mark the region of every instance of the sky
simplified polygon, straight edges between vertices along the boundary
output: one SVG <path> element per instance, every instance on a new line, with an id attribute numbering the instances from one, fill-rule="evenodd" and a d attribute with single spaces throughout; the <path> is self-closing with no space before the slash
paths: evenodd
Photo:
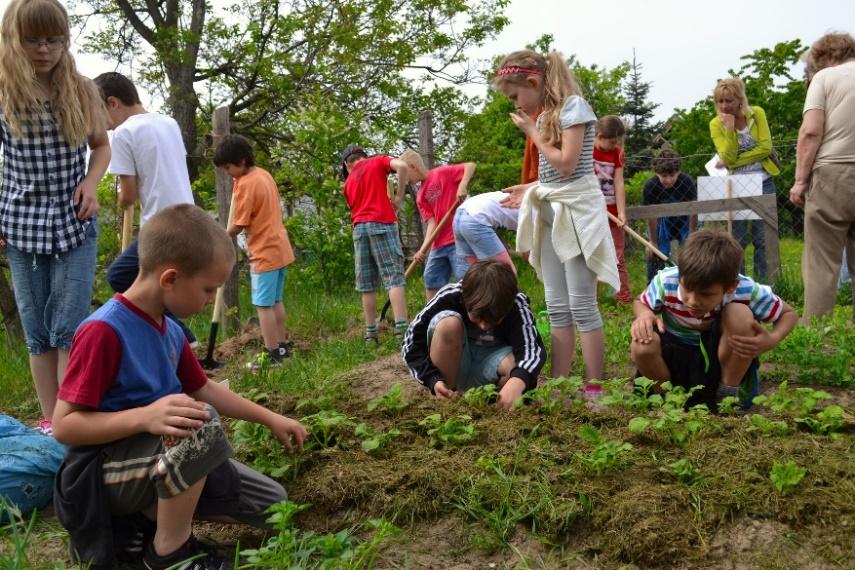
<path id="1" fill-rule="evenodd" d="M 855 33 L 855 0 L 722 0 L 702 3 L 690 0 L 612 0 L 608 2 L 564 0 L 512 0 L 506 12 L 511 22 L 497 38 L 470 52 L 470 57 L 485 59 L 522 48 L 543 34 L 553 34 L 555 48 L 566 56 L 573 54 L 585 65 L 596 64 L 610 68 L 632 59 L 634 48 L 637 59 L 642 65 L 642 78 L 652 84 L 649 98 L 660 105 L 656 112 L 656 119 L 666 119 L 676 107 L 687 108 L 710 93 L 717 79 L 726 76 L 728 69 L 739 69 L 740 57 L 760 48 L 772 48 L 776 43 L 798 38 L 807 46 L 829 30 Z M 102 72 L 115 70 L 115 65 L 90 55 L 78 55 L 78 68 L 91 78 Z M 486 87 L 474 86 L 465 90 L 470 94 L 483 94 Z M 0 11 L 4 11 L 10 0 L 0 0 Z M 225 0 L 217 0 L 215 4 L 227 4 Z"/>

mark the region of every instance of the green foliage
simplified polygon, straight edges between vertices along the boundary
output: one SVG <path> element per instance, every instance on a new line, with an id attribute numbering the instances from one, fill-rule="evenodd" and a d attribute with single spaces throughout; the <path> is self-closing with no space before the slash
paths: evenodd
<path id="1" fill-rule="evenodd" d="M 736 413 L 741 407 L 740 401 L 739 397 L 729 396 L 722 399 L 718 404 L 718 413 L 728 415 Z"/>
<path id="2" fill-rule="evenodd" d="M 430 439 L 430 445 L 437 448 L 446 445 L 460 445 L 471 442 L 477 435 L 478 431 L 476 426 L 471 423 L 472 419 L 469 415 L 460 415 L 450 418 L 443 422 L 441 414 L 433 414 L 420 421 L 418 425 L 425 429 Z"/>
<path id="3" fill-rule="evenodd" d="M 653 122 L 654 112 L 659 105 L 649 100 L 649 92 L 651 84 L 642 80 L 641 71 L 643 66 L 637 60 L 633 52 L 633 62 L 627 66 L 628 77 L 623 87 L 625 100 L 621 112 L 628 122 L 624 148 L 627 158 L 625 170 L 628 177 L 632 177 L 637 171 L 649 169 L 650 160 L 653 155 L 654 139 L 661 129 L 661 125 Z"/>
<path id="4" fill-rule="evenodd" d="M 579 428 L 579 435 L 594 447 L 588 454 L 574 453 L 574 456 L 596 475 L 600 475 L 604 472 L 624 464 L 627 460 L 626 455 L 634 448 L 631 444 L 618 440 L 610 440 L 601 435 L 597 429 L 589 424 L 585 424 Z"/>
<path id="5" fill-rule="evenodd" d="M 287 451 L 266 426 L 252 422 L 238 420 L 233 423 L 233 431 L 232 442 L 242 459 L 254 469 L 273 478 L 295 480 L 299 474 L 306 460 L 306 453 L 312 448 L 312 442 L 304 442 L 304 453 L 295 452 L 289 455 Z"/>
<path id="6" fill-rule="evenodd" d="M 670 474 L 680 483 L 690 488 L 704 480 L 704 479 L 699 469 L 687 458 L 683 458 L 671 463 L 666 467 L 662 467 L 659 469 L 661 472 Z"/>
<path id="7" fill-rule="evenodd" d="M 802 417 L 795 420 L 798 423 L 804 425 L 816 433 L 823 435 L 828 435 L 833 434 L 841 430 L 846 423 L 845 411 L 840 405 L 829 405 L 813 416 Z"/>
<path id="8" fill-rule="evenodd" d="M 794 461 L 791 460 L 784 464 L 775 462 L 770 472 L 770 479 L 778 492 L 783 495 L 787 495 L 800 484 L 806 473 L 806 469 L 797 465 Z"/>
<path id="9" fill-rule="evenodd" d="M 777 412 L 792 412 L 804 414 L 810 414 L 820 402 L 831 398 L 831 395 L 826 392 L 805 387 L 789 388 L 788 384 L 785 380 L 779 386 L 778 390 L 768 395 L 762 395 L 755 397 L 753 401 L 755 405 L 761 405 L 766 406 Z"/>
<path id="10" fill-rule="evenodd" d="M 769 420 L 766 416 L 759 414 L 752 414 L 750 417 L 750 426 L 745 429 L 750 432 L 756 432 L 766 437 L 773 436 L 783 436 L 789 434 L 791 430 L 787 423 L 782 420 Z"/>
<path id="11" fill-rule="evenodd" d="M 5 497 L 0 496 L 0 521 L 4 526 L 0 527 L 0 532 L 5 538 L 6 546 L 0 549 L 0 568 L 19 569 L 33 568 L 27 557 L 27 552 L 33 536 L 33 529 L 37 519 L 38 512 L 34 510 L 28 521 L 24 519 L 20 510 L 13 504 L 8 502 Z"/>
<path id="12" fill-rule="evenodd" d="M 403 398 L 402 384 L 396 383 L 387 393 L 379 397 L 369 401 L 367 405 L 367 411 L 372 412 L 379 408 L 391 416 L 397 416 L 409 405 Z"/>
<path id="13" fill-rule="evenodd" d="M 787 373 L 786 378 L 792 378 L 805 383 L 820 383 L 848 387 L 855 386 L 855 374 L 852 369 L 855 364 L 855 330 L 851 325 L 851 312 L 839 310 L 829 317 L 815 320 L 808 326 L 799 326 L 794 329 L 769 356 L 769 361 L 780 365 Z M 801 294 L 801 272 L 793 278 L 798 279 L 799 295 Z M 843 299 L 838 298 L 838 303 L 842 303 Z"/>
<path id="14" fill-rule="evenodd" d="M 401 431 L 395 428 L 393 428 L 385 432 L 374 432 L 363 422 L 356 426 L 354 431 L 354 435 L 362 440 L 361 445 L 364 450 L 369 453 L 378 453 L 385 449 L 390 442 L 401 435 Z"/>
<path id="15" fill-rule="evenodd" d="M 468 405 L 479 408 L 485 408 L 493 404 L 497 401 L 498 393 L 498 387 L 494 384 L 486 384 L 468 390 L 464 392 L 462 398 Z"/>
<path id="16" fill-rule="evenodd" d="M 538 412 L 548 415 L 554 414 L 565 408 L 565 402 L 568 398 L 572 403 L 579 404 L 584 400 L 578 395 L 583 383 L 581 377 L 560 377 L 548 380 L 536 388 L 525 393 L 523 398 L 535 404 Z"/>
<path id="17" fill-rule="evenodd" d="M 656 382 L 641 376 L 633 381 L 634 389 L 630 391 L 626 390 L 626 380 L 609 381 L 604 384 L 604 394 L 600 400 L 601 404 L 608 406 L 617 406 L 633 411 L 646 411 L 661 408 L 665 400 L 660 394 L 654 392 Z"/>
<path id="18" fill-rule="evenodd" d="M 697 405 L 686 411 L 685 405 L 691 395 L 701 387 L 697 386 L 688 391 L 678 386 L 672 386 L 670 382 L 666 382 L 661 385 L 664 396 L 664 402 L 654 417 L 633 417 L 629 423 L 629 430 L 633 433 L 641 434 L 649 429 L 668 437 L 670 442 L 680 446 L 685 446 L 689 443 L 702 431 L 706 428 L 709 416 L 709 412 L 705 405 Z"/>
<path id="19" fill-rule="evenodd" d="M 643 201 L 643 192 L 645 183 L 656 174 L 651 170 L 641 170 L 626 179 L 625 186 L 627 205 L 642 205 Z"/>
<path id="20" fill-rule="evenodd" d="M 335 410 L 322 410 L 314 414 L 304 417 L 301 421 L 316 442 L 322 447 L 331 447 L 342 444 L 349 431 L 353 426 L 353 419 Z"/>
<path id="21" fill-rule="evenodd" d="M 369 570 L 375 567 L 381 549 L 390 537 L 397 535 L 401 530 L 384 519 L 372 519 L 359 528 L 343 530 L 333 534 L 320 535 L 310 531 L 301 531 L 294 526 L 294 517 L 311 506 L 307 504 L 299 504 L 283 501 L 270 507 L 271 516 L 268 520 L 273 526 L 277 534 L 266 541 L 260 548 L 242 550 L 239 554 L 247 562 L 239 568 L 258 568 L 282 570 Z M 371 536 L 361 542 L 356 537 L 356 530 L 371 531 Z"/>

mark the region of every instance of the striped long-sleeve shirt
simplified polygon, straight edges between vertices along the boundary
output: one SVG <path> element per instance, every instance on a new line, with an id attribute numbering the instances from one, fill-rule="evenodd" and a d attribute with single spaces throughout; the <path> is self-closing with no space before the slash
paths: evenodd
<path id="1" fill-rule="evenodd" d="M 693 317 L 681 298 L 679 283 L 679 271 L 677 267 L 669 267 L 658 272 L 646 289 L 638 299 L 656 313 L 661 313 L 667 331 L 671 333 L 687 344 L 698 345 L 701 331 L 707 329 L 710 322 L 718 318 L 727 303 L 740 303 L 748 305 L 757 320 L 764 322 L 776 322 L 783 312 L 784 302 L 766 285 L 762 285 L 743 275 L 739 274 L 737 287 L 731 292 L 726 292 L 720 305 L 701 317 Z"/>
<path id="2" fill-rule="evenodd" d="M 438 369 L 430 360 L 427 331 L 432 318 L 441 311 L 454 311 L 460 315 L 467 331 L 477 328 L 470 322 L 463 300 L 461 283 L 453 283 L 442 288 L 412 321 L 405 336 L 402 348 L 402 356 L 409 372 L 418 382 L 433 391 L 434 384 L 443 377 Z M 491 331 L 499 344 L 511 346 L 515 361 L 515 366 L 510 375 L 525 381 L 526 390 L 536 387 L 538 374 L 545 363 L 546 355 L 544 345 L 535 325 L 535 319 L 527 296 L 521 292 L 516 295 L 512 308 L 506 317 L 497 325 Z"/>

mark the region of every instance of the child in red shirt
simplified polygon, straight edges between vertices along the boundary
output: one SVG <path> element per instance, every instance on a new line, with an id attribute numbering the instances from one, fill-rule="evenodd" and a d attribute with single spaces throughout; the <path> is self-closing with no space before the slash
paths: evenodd
<path id="1" fill-rule="evenodd" d="M 404 258 L 398 230 L 396 210 L 402 202 L 406 185 L 410 182 L 423 180 L 426 175 L 426 170 L 420 159 L 393 158 L 389 156 L 379 155 L 368 157 L 364 150 L 355 145 L 349 145 L 342 154 L 342 170 L 345 177 L 344 194 L 351 213 L 355 259 L 356 288 L 361 294 L 366 327 L 365 340 L 372 342 L 377 342 L 376 301 L 379 275 L 388 291 L 395 321 L 395 335 L 401 341 L 407 326 L 407 311 L 405 293 Z M 390 201 L 387 191 L 387 178 L 393 172 L 397 173 L 398 182 L 397 195 Z"/>
<path id="2" fill-rule="evenodd" d="M 599 180 L 605 199 L 608 212 L 620 219 L 621 226 L 610 220 L 609 224 L 616 251 L 620 281 L 620 289 L 615 296 L 615 300 L 623 304 L 631 304 L 633 299 L 629 288 L 628 277 L 624 255 L 625 236 L 623 226 L 626 222 L 626 198 L 623 173 L 624 161 L 624 154 L 620 144 L 625 134 L 625 128 L 622 120 L 613 114 L 600 118 L 597 122 L 593 155 L 594 173 Z"/>

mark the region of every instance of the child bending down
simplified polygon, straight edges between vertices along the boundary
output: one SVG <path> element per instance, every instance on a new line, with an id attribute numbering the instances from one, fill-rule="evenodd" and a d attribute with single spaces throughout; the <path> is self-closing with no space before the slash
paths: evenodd
<path id="1" fill-rule="evenodd" d="M 402 348 L 402 356 L 411 375 L 438 399 L 448 399 L 471 388 L 488 384 L 497 384 L 499 388 L 498 407 L 510 410 L 523 392 L 536 386 L 538 375 L 545 361 L 545 349 L 535 325 L 535 321 L 527 296 L 518 291 L 516 276 L 507 264 L 493 260 L 483 260 L 472 265 L 461 282 L 450 284 L 442 288 L 410 324 Z"/>
<path id="2" fill-rule="evenodd" d="M 516 274 L 516 269 L 505 245 L 496 233 L 495 229 L 504 228 L 516 231 L 519 209 L 505 206 L 501 203 L 508 196 L 503 192 L 498 191 L 479 194 L 466 199 L 457 210 L 453 224 L 454 237 L 458 255 L 470 266 L 480 259 L 493 259 L 506 263 Z"/>
<path id="3" fill-rule="evenodd" d="M 205 211 L 188 204 L 166 207 L 148 220 L 139 233 L 140 274 L 124 294 L 117 294 L 82 323 L 73 340 L 68 367 L 53 418 L 56 439 L 70 447 L 57 476 L 55 506 L 58 519 L 69 532 L 71 553 L 83 565 L 113 567 L 116 559 L 139 560 L 140 546 L 134 536 L 144 537 L 155 520 L 153 538 L 144 547 L 143 563 L 148 570 L 166 569 L 195 556 L 194 570 L 232 567 L 204 551 L 193 537 L 191 523 L 195 516 L 221 521 L 240 522 L 268 529 L 266 509 L 287 496 L 280 484 L 230 459 L 234 452 L 224 432 L 221 415 L 266 425 L 288 449 L 301 448 L 307 433 L 300 423 L 266 409 L 207 379 L 178 324 L 163 315 L 167 309 L 181 319 L 205 309 L 231 272 L 235 261 L 234 247 L 227 233 Z M 120 540 L 121 531 L 135 528 L 128 543 Z"/>
<path id="4" fill-rule="evenodd" d="M 631 357 L 641 374 L 658 382 L 670 381 L 687 389 L 703 386 L 689 401 L 689 405 L 704 403 L 713 411 L 721 398 L 738 395 L 747 408 L 759 388 L 757 357 L 778 345 L 795 326 L 798 316 L 790 306 L 773 293 L 769 286 L 759 284 L 738 272 L 742 259 L 742 249 L 737 241 L 727 234 L 701 230 L 689 236 L 680 255 L 679 266 L 661 270 L 633 306 L 636 317 L 631 326 Z M 771 332 L 760 323 L 774 323 Z"/>

